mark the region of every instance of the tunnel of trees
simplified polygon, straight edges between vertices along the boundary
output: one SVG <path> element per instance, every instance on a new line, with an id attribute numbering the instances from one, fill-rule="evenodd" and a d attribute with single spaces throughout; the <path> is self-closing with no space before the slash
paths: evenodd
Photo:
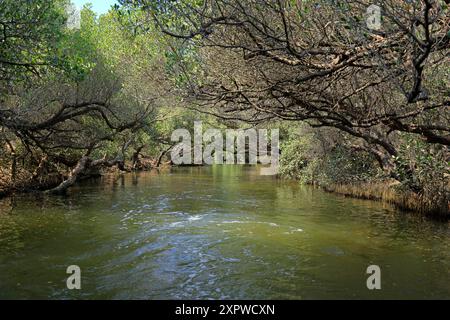
<path id="1" fill-rule="evenodd" d="M 352 195 L 390 200 L 410 209 L 440 215 L 449 215 L 450 75 L 450 17 L 447 0 L 383 0 L 377 1 L 355 0 L 338 1 L 328 0 L 220 0 L 186 1 L 122 0 L 106 14 L 97 17 L 88 5 L 81 11 L 81 28 L 72 28 L 67 24 L 69 0 L 3 0 L 0 6 L 0 193 L 29 190 L 62 193 L 80 178 L 114 167 L 122 171 L 145 169 L 159 166 L 171 148 L 170 133 L 177 127 L 187 127 L 200 117 L 215 126 L 239 128 L 274 126 L 282 130 L 281 175 Z M 381 8 L 381 28 L 373 29 L 367 25 L 367 8 L 374 4 Z M 362 185 L 369 194 L 354 194 Z"/>

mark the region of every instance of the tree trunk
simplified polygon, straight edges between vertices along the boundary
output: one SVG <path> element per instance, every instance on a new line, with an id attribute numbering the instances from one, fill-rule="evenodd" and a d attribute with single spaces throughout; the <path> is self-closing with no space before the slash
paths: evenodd
<path id="1" fill-rule="evenodd" d="M 58 186 L 55 188 L 48 191 L 46 192 L 53 194 L 62 194 L 66 192 L 68 188 L 72 186 L 76 182 L 78 178 L 86 169 L 91 161 L 89 157 L 85 156 L 81 158 L 76 166 L 72 171 L 69 176 L 69 178 L 64 181 Z"/>
<path id="2" fill-rule="evenodd" d="M 112 160 L 108 160 L 105 158 L 97 160 L 93 160 L 87 156 L 83 156 L 79 161 L 76 166 L 71 172 L 68 178 L 55 188 L 47 191 L 47 193 L 56 194 L 62 194 L 66 192 L 68 188 L 74 185 L 80 177 L 84 174 L 90 169 L 98 167 L 112 167 L 117 165 L 120 170 L 126 171 L 123 160 L 117 160 L 119 159 Z"/>
<path id="3" fill-rule="evenodd" d="M 160 154 L 156 163 L 156 168 L 159 168 L 161 164 L 162 160 L 162 159 L 166 153 L 170 151 L 170 148 L 171 150 L 173 146 L 171 146 L 167 149 L 162 151 Z"/>
<path id="4" fill-rule="evenodd" d="M 136 171 L 139 167 L 140 165 L 140 161 L 139 156 L 141 152 L 144 147 L 145 146 L 140 146 L 140 147 L 136 149 L 137 150 L 133 153 L 132 160 L 132 169 Z"/>

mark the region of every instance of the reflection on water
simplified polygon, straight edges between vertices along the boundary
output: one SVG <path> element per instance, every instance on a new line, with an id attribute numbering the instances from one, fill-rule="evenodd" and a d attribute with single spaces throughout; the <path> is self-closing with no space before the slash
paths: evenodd
<path id="1" fill-rule="evenodd" d="M 107 177 L 81 185 L 65 197 L 22 196 L 0 200 L 0 298 L 165 299 L 222 299 L 407 298 L 450 298 L 450 229 L 448 224 L 436 223 L 399 213 L 387 206 L 374 202 L 347 199 L 259 174 L 258 169 L 242 166 L 219 166 L 206 168 L 185 168 L 159 173 L 146 173 Z M 382 290 L 374 292 L 366 289 L 366 268 L 373 263 L 382 268 Z M 66 267 L 78 264 L 82 270 L 82 291 L 66 290 Z"/>

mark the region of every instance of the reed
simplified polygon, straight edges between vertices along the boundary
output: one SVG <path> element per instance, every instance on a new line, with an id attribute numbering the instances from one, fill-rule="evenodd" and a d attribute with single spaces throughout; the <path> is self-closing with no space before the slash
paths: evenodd
<path id="1" fill-rule="evenodd" d="M 401 189 L 398 182 L 392 181 L 383 181 L 381 182 L 371 182 L 355 184 L 332 184 L 324 187 L 325 191 L 356 198 L 362 199 L 383 201 L 393 205 L 402 210 L 416 212 L 434 218 L 447 220 L 450 219 L 450 201 L 448 191 L 439 199 L 429 197 L 411 192 L 408 192 Z"/>

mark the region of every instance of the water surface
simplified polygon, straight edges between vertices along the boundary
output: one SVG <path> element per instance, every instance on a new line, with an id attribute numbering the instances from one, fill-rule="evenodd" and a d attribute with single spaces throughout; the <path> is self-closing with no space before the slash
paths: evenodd
<path id="1" fill-rule="evenodd" d="M 257 168 L 233 166 L 202 168 L 184 168 L 158 173 L 142 173 L 106 177 L 77 186 L 65 197 L 18 196 L 0 201 L 0 298 L 79 299 L 377 299 L 450 299 L 450 228 L 448 224 L 429 221 L 398 212 L 391 207 L 375 202 L 348 199 L 271 177 L 259 176 Z M 374 263 L 382 268 L 382 291 L 369 291 L 366 286 L 366 268 Z M 82 270 L 82 291 L 71 291 L 66 288 L 66 267 L 77 264 Z"/>

